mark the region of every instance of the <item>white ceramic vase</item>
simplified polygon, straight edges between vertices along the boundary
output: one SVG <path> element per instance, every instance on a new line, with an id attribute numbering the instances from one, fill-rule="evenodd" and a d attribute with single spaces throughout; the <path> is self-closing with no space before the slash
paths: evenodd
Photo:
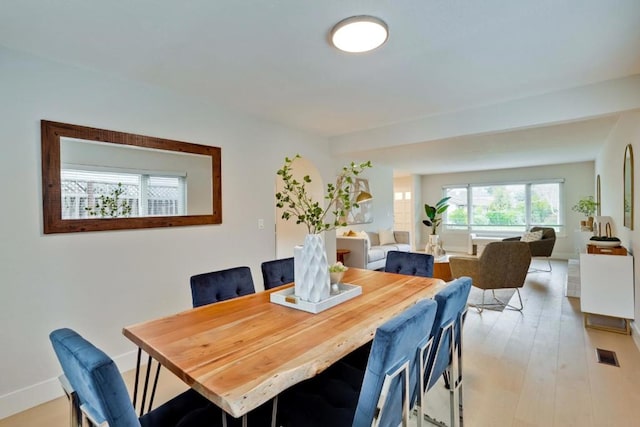
<path id="1" fill-rule="evenodd" d="M 329 297 L 330 293 L 330 277 L 326 253 L 322 236 L 318 234 L 307 234 L 305 238 L 303 246 L 294 248 L 294 269 L 295 295 L 303 300 L 311 302 L 318 302 Z"/>
<path id="2" fill-rule="evenodd" d="M 437 253 L 439 240 L 439 235 L 433 234 L 432 234 L 428 236 L 428 242 L 425 248 L 425 252 L 428 254 L 433 254 L 431 255 L 437 256 L 436 251 Z"/>

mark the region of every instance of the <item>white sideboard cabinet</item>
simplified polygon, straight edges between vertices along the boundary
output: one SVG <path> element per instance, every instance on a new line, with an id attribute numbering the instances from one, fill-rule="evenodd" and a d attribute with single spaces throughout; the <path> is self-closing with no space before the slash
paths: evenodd
<path id="1" fill-rule="evenodd" d="M 593 314 L 625 319 L 625 328 L 628 329 L 628 320 L 634 319 L 634 285 L 633 256 L 592 254 L 580 253 L 581 311 L 586 314 Z M 588 320 L 585 316 L 585 325 Z"/>
<path id="2" fill-rule="evenodd" d="M 574 244 L 575 252 L 579 254 L 587 252 L 587 244 L 589 243 L 590 239 L 594 235 L 592 231 L 588 231 L 574 230 Z"/>

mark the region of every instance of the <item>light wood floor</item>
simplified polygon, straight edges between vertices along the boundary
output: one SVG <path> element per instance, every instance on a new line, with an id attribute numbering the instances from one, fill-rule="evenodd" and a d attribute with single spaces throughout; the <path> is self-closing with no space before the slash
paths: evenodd
<path id="1" fill-rule="evenodd" d="M 640 355 L 631 337 L 608 332 L 585 329 L 579 307 L 579 300 L 562 296 L 567 262 L 554 261 L 552 273 L 530 273 L 522 293 L 525 307 L 522 313 L 510 310 L 499 312 L 485 310 L 482 314 L 470 308 L 464 332 L 464 419 L 466 427 L 535 426 L 568 426 L 591 427 L 640 425 Z M 63 397 L 0 421 L 0 427 L 18 427 L 35 426 L 68 427 L 67 403 Z M 437 385 L 428 395 L 428 412 L 442 420 L 448 420 L 448 392 Z M 164 369 L 160 381 L 158 403 L 183 390 L 184 386 Z M 616 351 L 620 368 L 596 363 L 595 347 Z M 133 375 L 126 373 L 125 377 L 129 383 Z"/>

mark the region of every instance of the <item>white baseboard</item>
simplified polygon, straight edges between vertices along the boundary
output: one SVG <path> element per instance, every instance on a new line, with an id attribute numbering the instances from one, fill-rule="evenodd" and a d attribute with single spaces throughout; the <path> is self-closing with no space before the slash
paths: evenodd
<path id="1" fill-rule="evenodd" d="M 137 355 L 137 350 L 136 350 L 120 355 L 113 359 L 121 373 L 134 369 L 135 369 L 136 365 Z M 143 353 L 143 361 L 142 359 L 141 363 L 146 364 L 146 359 L 144 356 L 147 353 Z"/>
<path id="2" fill-rule="evenodd" d="M 57 377 L 49 379 L 0 396 L 0 420 L 33 407 L 65 395 Z M 114 360 L 121 373 L 135 368 L 136 362 L 137 350 L 117 356 Z"/>
<path id="3" fill-rule="evenodd" d="M 57 377 L 47 380 L 6 394 L 0 397 L 0 420 L 17 413 L 59 397 L 64 394 Z"/>

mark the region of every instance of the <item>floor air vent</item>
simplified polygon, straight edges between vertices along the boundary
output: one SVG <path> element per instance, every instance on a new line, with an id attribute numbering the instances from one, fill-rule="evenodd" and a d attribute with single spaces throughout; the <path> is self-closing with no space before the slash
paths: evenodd
<path id="1" fill-rule="evenodd" d="M 615 352 L 598 348 L 596 350 L 598 362 L 600 363 L 618 367 L 620 366 Z"/>

